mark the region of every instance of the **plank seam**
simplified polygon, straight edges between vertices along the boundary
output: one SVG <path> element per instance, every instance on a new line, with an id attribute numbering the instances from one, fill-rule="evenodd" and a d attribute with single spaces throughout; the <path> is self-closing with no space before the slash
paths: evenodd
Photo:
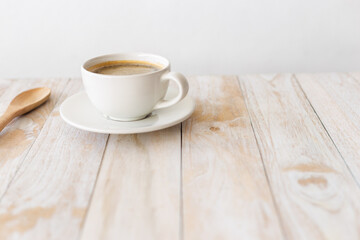
<path id="1" fill-rule="evenodd" d="M 253 135 L 255 139 L 259 154 L 261 159 L 264 172 L 267 182 L 270 192 L 272 198 L 272 202 L 276 212 L 282 234 L 285 239 L 288 239 L 280 212 L 280 211 L 277 205 L 273 191 L 266 168 L 264 161 L 263 156 L 260 150 L 260 147 L 253 124 L 253 122 L 249 110 L 247 101 L 244 95 L 244 90 L 241 85 L 240 80 L 237 75 L 236 77 L 241 94 L 245 104 L 246 110 L 248 114 Z"/>
<path id="2" fill-rule="evenodd" d="M 56 107 L 61 98 L 64 93 L 65 90 L 69 83 L 70 79 L 71 78 L 67 78 L 67 81 L 57 100 L 54 104 L 54 107 L 53 107 L 44 123 L 35 139 L 34 140 L 31 144 L 29 148 L 19 164 L 12 178 L 7 185 L 5 190 L 3 194 L 0 197 L 0 205 L 2 200 L 3 199 L 7 192 L 17 175 L 19 170 L 21 169 L 21 165 L 22 166 L 24 161 L 27 157 L 30 151 L 34 145 L 38 140 L 38 139 L 51 115 Z"/>
<path id="3" fill-rule="evenodd" d="M 352 74 L 350 73 L 346 73 L 347 76 L 348 74 L 348 76 L 356 81 L 356 83 L 360 84 L 360 78 L 358 78 Z"/>
<path id="4" fill-rule="evenodd" d="M 294 77 L 295 81 L 299 88 L 302 92 L 306 100 L 314 112 L 316 116 L 326 133 L 330 140 L 334 146 L 336 150 L 339 154 L 345 165 L 352 177 L 358 187 L 360 188 L 360 184 L 357 180 L 351 169 L 347 163 L 345 159 L 341 153 L 339 149 L 335 143 L 329 132 L 324 124 L 321 119 L 314 107 L 310 101 L 306 93 L 302 87 L 298 79 L 294 73 L 293 75 L 293 79 Z"/>
<path id="5" fill-rule="evenodd" d="M 180 190 L 180 198 L 179 217 L 179 240 L 183 240 L 184 238 L 184 216 L 183 197 L 183 166 L 182 161 L 183 139 L 183 123 L 181 123 L 180 126 Z"/>
<path id="6" fill-rule="evenodd" d="M 108 144 L 110 138 L 110 134 L 108 134 L 107 138 L 103 152 L 99 166 L 96 176 L 93 189 L 90 195 L 88 203 L 86 210 L 85 215 L 81 224 L 78 239 L 81 239 L 86 221 L 88 216 L 88 213 L 91 206 L 93 197 L 95 192 L 97 183 L 99 176 L 103 163 L 103 161 Z"/>

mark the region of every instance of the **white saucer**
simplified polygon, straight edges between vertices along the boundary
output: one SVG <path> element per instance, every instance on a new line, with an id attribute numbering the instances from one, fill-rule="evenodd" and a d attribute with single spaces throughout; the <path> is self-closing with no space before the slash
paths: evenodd
<path id="1" fill-rule="evenodd" d="M 96 110 L 90 102 L 84 90 L 66 99 L 62 104 L 60 108 L 60 114 L 64 121 L 73 126 L 80 129 L 93 132 L 112 134 L 127 134 L 148 132 L 163 129 L 177 124 L 188 118 L 193 112 L 195 108 L 195 102 L 190 96 L 186 96 L 182 101 L 168 108 L 153 111 L 150 116 L 141 120 L 129 122 L 123 122 L 106 119 L 101 113 Z M 170 99 L 171 97 L 176 95 L 176 89 L 170 88 L 165 98 L 166 99 Z"/>

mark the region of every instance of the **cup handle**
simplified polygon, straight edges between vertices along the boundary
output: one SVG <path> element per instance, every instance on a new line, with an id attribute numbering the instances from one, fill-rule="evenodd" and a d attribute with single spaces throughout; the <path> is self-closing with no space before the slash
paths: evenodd
<path id="1" fill-rule="evenodd" d="M 162 80 L 170 80 L 174 81 L 177 85 L 179 89 L 179 92 L 177 96 L 169 100 L 161 100 L 155 105 L 154 110 L 165 108 L 169 107 L 179 102 L 180 101 L 187 95 L 189 87 L 188 82 L 184 75 L 180 73 L 176 72 L 168 72 L 170 73 L 166 73 L 162 76 Z"/>

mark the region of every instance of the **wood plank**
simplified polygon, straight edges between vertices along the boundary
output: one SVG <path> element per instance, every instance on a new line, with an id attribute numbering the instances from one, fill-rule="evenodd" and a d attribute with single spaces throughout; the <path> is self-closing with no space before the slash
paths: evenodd
<path id="1" fill-rule="evenodd" d="M 333 74 L 299 74 L 295 76 L 298 80 L 308 99 L 318 115 L 335 144 L 357 180 L 360 187 L 360 99 L 360 81 L 355 80 L 354 78 L 347 74 Z"/>
<path id="2" fill-rule="evenodd" d="M 304 95 L 294 77 L 288 74 L 272 76 L 266 75 L 244 76 L 239 79 L 243 90 L 247 105 L 274 196 L 285 228 L 287 239 L 314 239 L 318 240 L 325 239 L 360 239 L 360 191 L 348 169 Z"/>
<path id="3" fill-rule="evenodd" d="M 171 128 L 150 133 L 130 135 L 111 135 L 108 142 L 101 169 L 82 235 L 82 239 L 86 240 L 95 239 L 126 239 L 139 240 L 147 239 L 166 240 L 179 238 L 180 202 L 180 151 L 181 145 L 180 124 Z"/>
<path id="4" fill-rule="evenodd" d="M 108 135 L 91 133 L 75 129 L 64 122 L 59 115 L 59 106 L 64 99 L 78 91 L 81 87 L 81 82 L 77 80 L 71 80 L 66 88 L 59 101 L 30 150 L 10 185 L 0 201 L 0 239 L 77 239 L 86 211 L 93 188 Z"/>
<path id="5" fill-rule="evenodd" d="M 360 81 L 360 72 L 352 72 L 350 73 L 349 74 L 349 75 L 356 79 L 358 81 Z"/>
<path id="6" fill-rule="evenodd" d="M 182 151 L 183 183 L 184 239 L 283 239 L 282 232 L 262 163 L 242 94 L 236 77 L 197 77 L 190 80 L 190 94 L 196 99 L 197 105 L 195 112 L 191 118 L 183 123 L 183 147 Z"/>
<path id="7" fill-rule="evenodd" d="M 52 92 L 50 98 L 46 103 L 35 110 L 25 115 L 19 117 L 12 122 L 0 132 L 0 197 L 3 195 L 16 172 L 19 168 L 24 158 L 40 132 L 45 122 L 58 100 L 68 81 L 68 79 L 30 79 L 14 80 L 0 79 L 0 114 L 2 115 L 13 98 L 21 92 L 35 87 L 46 86 L 51 88 Z"/>

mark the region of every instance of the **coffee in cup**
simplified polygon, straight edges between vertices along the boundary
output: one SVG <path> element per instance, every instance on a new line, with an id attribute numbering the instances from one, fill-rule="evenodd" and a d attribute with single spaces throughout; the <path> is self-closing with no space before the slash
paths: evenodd
<path id="1" fill-rule="evenodd" d="M 96 73 L 110 75 L 128 75 L 141 74 L 153 72 L 160 70 L 163 67 L 149 62 L 132 60 L 119 60 L 117 61 L 109 61 L 100 63 L 90 67 L 86 70 Z"/>

